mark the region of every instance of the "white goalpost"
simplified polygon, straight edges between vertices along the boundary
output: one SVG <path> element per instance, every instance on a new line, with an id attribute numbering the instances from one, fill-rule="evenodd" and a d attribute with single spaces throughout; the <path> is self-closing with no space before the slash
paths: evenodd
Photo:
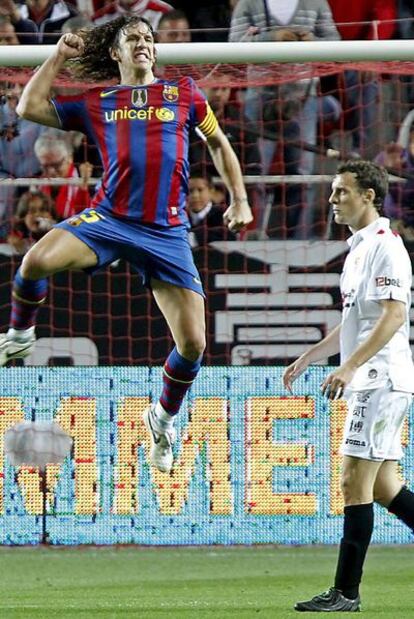
<path id="1" fill-rule="evenodd" d="M 157 44 L 157 65 L 174 64 L 189 64 L 230 63 L 234 64 L 274 62 L 286 63 L 305 62 L 329 62 L 400 61 L 414 61 L 414 40 L 332 41 L 322 41 L 292 42 L 253 42 Z M 54 47 L 50 45 L 22 45 L 14 46 L 0 46 L 0 66 L 36 66 L 49 57 Z"/>

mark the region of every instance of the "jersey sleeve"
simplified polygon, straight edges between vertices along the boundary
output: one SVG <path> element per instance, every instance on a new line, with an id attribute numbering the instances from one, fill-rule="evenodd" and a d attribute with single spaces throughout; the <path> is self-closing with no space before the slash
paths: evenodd
<path id="1" fill-rule="evenodd" d="M 411 278 L 409 278 L 405 268 L 405 248 L 398 246 L 390 240 L 384 240 L 376 246 L 377 247 L 370 265 L 370 273 L 368 285 L 366 290 L 367 300 L 372 300 L 377 301 L 391 299 L 407 303 L 407 288 L 411 290 Z"/>
<path id="2" fill-rule="evenodd" d="M 191 79 L 192 87 L 192 96 L 190 110 L 190 123 L 193 127 L 197 127 L 203 134 L 207 138 L 214 134 L 218 126 L 218 122 L 205 96 Z"/>
<path id="3" fill-rule="evenodd" d="M 54 106 L 60 122 L 62 130 L 74 130 L 86 133 L 87 132 L 84 120 L 87 115 L 85 96 L 81 93 L 80 95 L 68 96 L 64 96 L 60 95 L 53 98 L 51 101 Z"/>

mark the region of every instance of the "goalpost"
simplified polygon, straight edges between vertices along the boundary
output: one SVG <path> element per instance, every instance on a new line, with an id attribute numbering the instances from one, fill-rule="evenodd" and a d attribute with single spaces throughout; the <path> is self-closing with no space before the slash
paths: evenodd
<path id="1" fill-rule="evenodd" d="M 191 43 L 157 45 L 158 64 L 169 79 L 191 74 L 202 88 L 232 87 L 233 116 L 224 124 L 242 161 L 245 180 L 256 217 L 256 228 L 249 231 L 247 238 L 231 243 L 224 239 L 208 246 L 197 246 L 194 250 L 209 298 L 207 364 L 275 364 L 296 356 L 307 344 L 318 339 L 337 318 L 338 299 L 335 289 L 343 251 L 343 231 L 330 226 L 327 199 L 329 183 L 338 161 L 359 154 L 372 158 L 382 151 L 386 143 L 397 140 L 400 125 L 411 109 L 411 76 L 414 71 L 414 40 L 397 41 L 323 41 L 276 43 Z M 54 279 L 49 303 L 41 313 L 40 331 L 45 351 L 41 356 L 42 362 L 50 356 L 60 362 L 112 364 L 161 363 L 170 345 L 163 323 L 125 265 L 118 263 L 91 281 L 81 274 L 58 275 Z M 314 79 L 317 122 L 316 133 L 311 141 L 289 133 L 293 119 L 273 116 L 252 122 L 243 115 L 247 92 L 276 86 L 278 92 L 276 104 L 281 106 L 285 85 Z M 35 67 L 50 55 L 54 46 L 23 46 L 0 46 L 0 63 L 3 81 L 24 84 Z M 0 200 L 8 215 L 14 211 L 20 192 L 40 186 L 45 182 L 35 177 L 38 170 L 22 178 L 2 167 Z M 7 222 L 3 221 L 3 243 L 0 247 L 5 263 L 1 288 L 0 325 L 3 331 L 7 324 L 9 307 L 8 292 L 11 278 L 20 258 L 7 250 Z M 266 140 L 277 144 L 269 169 L 260 171 L 252 152 L 259 152 Z M 196 152 L 202 159 L 192 162 L 192 172 L 213 173 L 206 149 L 202 144 Z M 285 162 L 288 150 L 313 159 L 306 172 L 293 164 L 293 172 Z M 311 199 L 313 208 L 293 231 L 290 214 L 297 206 Z M 84 88 L 92 85 L 74 81 L 64 72 L 56 81 L 59 88 Z M 394 170 L 393 183 L 401 188 L 411 181 L 409 171 Z M 360 154 L 354 151 L 354 140 L 363 133 L 365 142 Z M 371 100 L 364 100 L 365 84 L 372 84 Z M 406 146 L 409 133 L 408 128 L 399 135 L 402 146 Z M 345 78 L 348 72 L 357 77 L 350 86 Z M 65 180 L 51 179 L 50 185 L 70 184 Z M 94 185 L 98 179 L 96 171 L 89 184 Z M 28 156 L 33 145 L 28 142 L 26 147 Z M 92 291 L 100 293 L 99 303 Z M 73 352 L 65 350 L 67 341 Z M 68 298 L 72 309 L 67 312 Z"/>
<path id="2" fill-rule="evenodd" d="M 254 42 L 157 44 L 157 65 L 187 65 L 190 58 L 192 64 L 229 63 L 239 64 L 243 63 L 290 62 L 328 62 L 403 61 L 412 61 L 414 54 L 414 40 L 380 40 L 356 41 L 324 41 L 288 42 Z M 0 46 L 0 66 L 35 66 L 48 58 L 54 46 L 48 45 L 25 45 L 13 46 Z"/>

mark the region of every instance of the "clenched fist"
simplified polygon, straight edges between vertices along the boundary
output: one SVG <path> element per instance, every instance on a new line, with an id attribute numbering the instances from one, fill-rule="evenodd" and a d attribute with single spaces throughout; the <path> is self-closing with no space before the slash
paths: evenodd
<path id="1" fill-rule="evenodd" d="M 246 198 L 240 199 L 235 199 L 230 205 L 223 215 L 223 221 L 231 232 L 238 232 L 246 226 L 253 220 L 253 216 L 250 207 Z"/>
<path id="2" fill-rule="evenodd" d="M 75 34 L 67 33 L 60 38 L 57 44 L 57 53 L 66 60 L 72 59 L 81 56 L 84 50 L 84 41 L 79 35 Z"/>

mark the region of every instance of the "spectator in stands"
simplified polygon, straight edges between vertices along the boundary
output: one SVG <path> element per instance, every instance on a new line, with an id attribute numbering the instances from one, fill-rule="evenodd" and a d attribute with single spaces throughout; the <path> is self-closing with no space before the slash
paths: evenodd
<path id="1" fill-rule="evenodd" d="M 89 19 L 83 15 L 77 15 L 70 18 L 63 24 L 62 29 L 62 34 L 70 33 L 73 34 L 77 34 L 81 30 L 88 28 L 93 27 L 93 22 Z"/>
<path id="2" fill-rule="evenodd" d="M 34 150 L 42 170 L 42 175 L 48 178 L 83 179 L 83 185 L 64 185 L 53 187 L 49 185 L 42 186 L 41 190 L 54 199 L 57 218 L 61 220 L 69 217 L 89 206 L 90 202 L 90 195 L 87 187 L 87 183 L 92 173 L 91 165 L 87 162 L 80 165 L 78 171 L 73 160 L 73 148 L 66 136 L 58 137 L 55 132 L 46 131 L 35 141 Z"/>
<path id="3" fill-rule="evenodd" d="M 13 247 L 16 253 L 22 255 L 26 253 L 30 247 L 53 227 L 57 220 L 53 203 L 50 197 L 41 191 L 30 190 L 21 195 L 18 204 L 15 217 L 12 228 L 7 240 Z"/>
<path id="4" fill-rule="evenodd" d="M 211 177 L 204 176 L 200 173 L 195 173 L 191 175 L 189 182 L 189 193 L 187 209 L 192 227 L 189 236 L 191 247 L 204 246 L 214 241 L 229 240 L 233 240 L 237 237 L 234 233 L 230 232 L 223 222 L 223 214 L 227 206 L 214 204 L 212 200 L 212 194 L 213 186 Z"/>
<path id="5" fill-rule="evenodd" d="M 162 0 L 114 0 L 96 11 L 92 18 L 95 25 L 100 25 L 113 20 L 122 15 L 129 13 L 146 18 L 151 24 L 155 31 L 162 16 L 175 8 Z"/>
<path id="6" fill-rule="evenodd" d="M 288 81 L 278 86 L 248 88 L 246 92 L 245 107 L 246 116 L 253 122 L 257 123 L 257 128 L 262 134 L 262 165 L 264 174 L 268 174 L 274 162 L 278 144 L 283 147 L 283 157 L 278 156 L 280 163 L 284 165 L 283 173 L 294 175 L 308 175 L 314 172 L 314 154 L 312 147 L 316 145 L 318 108 L 317 101 L 317 79 L 304 79 L 291 82 L 292 67 L 285 66 Z M 229 41 L 286 41 L 335 40 L 339 38 L 327 0 L 300 0 L 290 3 L 280 3 L 269 0 L 239 0 L 234 9 L 229 36 Z M 287 209 L 288 221 L 288 236 L 307 236 L 313 214 L 313 193 L 312 188 L 303 193 L 301 185 L 290 185 L 277 198 L 284 202 Z M 249 67 L 249 79 L 259 81 L 263 75 L 264 67 Z"/>
<path id="7" fill-rule="evenodd" d="M 248 121 L 244 115 L 242 106 L 238 104 L 230 85 L 231 81 L 231 76 L 222 75 L 215 78 L 215 86 L 204 87 L 204 90 L 210 105 L 237 155 L 244 175 L 261 175 L 261 162 L 257 134 L 250 130 Z M 208 154 L 207 148 L 205 143 L 198 134 L 194 134 L 190 143 L 190 156 L 191 168 L 202 169 L 207 177 L 215 174 L 215 168 Z M 260 228 L 262 217 L 262 205 L 265 201 L 261 185 L 252 185 L 248 184 L 247 189 L 250 204 L 255 215 L 256 226 Z"/>
<path id="8" fill-rule="evenodd" d="M 372 138 L 378 131 L 378 108 L 377 104 L 378 92 L 378 83 L 371 72 L 346 71 L 340 89 L 343 107 L 345 112 L 345 128 L 351 131 L 351 150 L 361 156 L 371 157 L 376 154 L 369 149 L 373 142 Z M 372 0 L 361 0 L 357 2 L 349 2 L 345 0 L 329 0 L 334 19 L 343 40 L 363 40 L 392 39 L 396 33 L 396 21 L 397 13 L 396 0 L 383 0 L 379 2 L 372 2 Z"/>
<path id="9" fill-rule="evenodd" d="M 62 0 L 26 0 L 25 4 L 15 4 L 13 0 L 2 0 L 3 11 L 9 14 L 16 31 L 19 35 L 20 42 L 26 44 L 51 44 L 57 41 L 61 33 L 61 29 L 66 20 L 77 14 L 77 10 L 71 5 Z"/>
<path id="10" fill-rule="evenodd" d="M 157 42 L 162 43 L 183 43 L 191 41 L 191 34 L 189 22 L 185 13 L 180 10 L 173 10 L 162 15 L 159 21 L 157 29 Z"/>
<path id="11" fill-rule="evenodd" d="M 191 33 L 188 20 L 184 12 L 179 10 L 172 10 L 162 15 L 159 21 L 156 34 L 156 41 L 159 43 L 185 43 L 191 41 Z M 168 79 L 167 71 L 166 67 L 157 66 L 156 71 L 156 76 L 160 79 Z"/>
<path id="12" fill-rule="evenodd" d="M 386 145 L 384 149 L 379 153 L 375 159 L 376 163 L 385 167 L 389 173 L 396 175 L 400 175 L 406 180 L 402 182 L 397 180 L 389 182 L 389 190 L 384 202 L 384 214 L 392 220 L 392 227 L 407 241 L 414 241 L 414 128 L 410 133 L 409 142 L 406 148 L 396 143 L 392 142 Z"/>
<path id="13" fill-rule="evenodd" d="M 227 41 L 232 11 L 237 0 L 199 0 L 195 2 L 192 0 L 177 0 L 173 3 L 175 7 L 184 11 L 188 17 L 191 29 L 197 30 L 192 34 L 192 39 L 197 42 L 210 41 Z"/>
<path id="14" fill-rule="evenodd" d="M 21 44 L 17 36 L 16 31 L 13 25 L 9 16 L 0 14 L 0 45 L 16 45 Z"/>
<path id="15" fill-rule="evenodd" d="M 33 150 L 35 141 L 45 129 L 39 124 L 17 117 L 16 108 L 23 88 L 18 84 L 13 84 L 5 82 L 0 85 L 0 178 L 33 177 L 39 173 L 40 166 Z M 16 194 L 16 188 L 0 182 L 0 238 L 4 239 L 7 234 L 10 221 L 14 213 Z"/>

